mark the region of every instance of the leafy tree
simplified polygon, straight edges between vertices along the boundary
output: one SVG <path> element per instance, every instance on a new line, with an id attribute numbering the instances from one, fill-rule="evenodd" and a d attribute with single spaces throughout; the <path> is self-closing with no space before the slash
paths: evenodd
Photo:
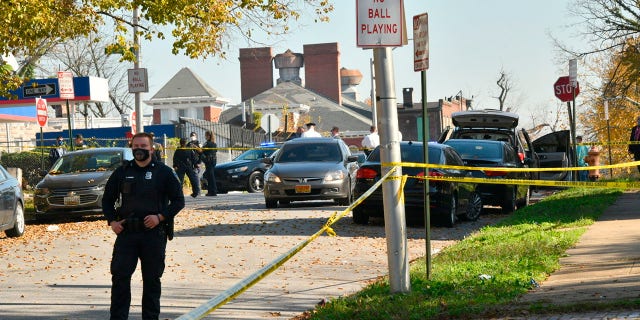
<path id="1" fill-rule="evenodd" d="M 114 30 L 107 49 L 113 52 L 123 51 L 122 60 L 135 61 L 135 53 L 121 49 L 133 47 L 131 32 L 132 26 L 136 26 L 138 31 L 137 36 L 148 40 L 165 38 L 162 27 L 168 27 L 174 39 L 172 50 L 172 54 L 183 54 L 192 58 L 205 58 L 211 56 L 225 57 L 225 45 L 234 35 L 250 39 L 255 32 L 263 32 L 273 36 L 289 32 L 289 23 L 300 18 L 306 8 L 312 8 L 317 21 L 324 21 L 328 19 L 326 14 L 333 10 L 333 6 L 326 0 L 115 0 L 86 0 L 82 1 L 68 0 L 2 0 L 0 4 L 0 20 L 2 24 L 0 31 L 0 54 L 12 53 L 16 56 L 37 59 L 43 55 L 50 46 L 72 39 L 89 36 L 104 27 Z M 20 71 L 16 74 L 0 67 L 0 95 L 7 96 L 7 90 L 17 88 L 22 82 Z M 140 13 L 140 18 L 134 22 L 133 13 L 135 7 Z M 27 65 L 30 61 L 25 61 L 22 65 Z"/>

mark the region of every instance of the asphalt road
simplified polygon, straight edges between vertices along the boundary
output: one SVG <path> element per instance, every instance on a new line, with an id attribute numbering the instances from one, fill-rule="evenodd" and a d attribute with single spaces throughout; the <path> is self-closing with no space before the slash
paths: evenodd
<path id="1" fill-rule="evenodd" d="M 332 212 L 345 209 L 330 202 L 303 202 L 275 210 L 266 210 L 262 194 L 231 193 L 214 197 L 187 198 L 187 207 L 179 214 L 176 224 L 176 238 L 168 244 L 165 274 L 163 280 L 161 319 L 173 319 L 207 301 L 261 268 L 320 229 Z M 34 319 L 108 319 L 110 292 L 109 262 L 115 236 L 99 217 L 60 221 L 55 224 L 29 224 L 24 238 L 12 239 L 0 235 L 0 319 L 11 320 Z M 384 226 L 382 220 L 374 220 L 366 226 L 352 224 L 350 214 L 334 225 L 337 237 L 321 236 L 277 270 L 235 299 L 210 314 L 206 319 L 290 319 L 314 307 L 321 300 L 356 292 L 365 285 L 388 272 Z M 504 216 L 492 213 L 483 215 L 477 222 L 460 222 L 453 229 L 433 227 L 431 238 L 433 254 L 483 226 L 495 223 Z M 407 230 L 410 260 L 426 254 L 424 226 L 409 226 Z M 133 278 L 131 318 L 140 318 L 141 281 L 139 267 Z"/>

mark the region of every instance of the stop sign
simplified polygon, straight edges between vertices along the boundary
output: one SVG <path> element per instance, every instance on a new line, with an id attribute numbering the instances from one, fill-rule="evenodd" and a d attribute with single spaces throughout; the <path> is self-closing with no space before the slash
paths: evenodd
<path id="1" fill-rule="evenodd" d="M 46 126 L 48 119 L 47 108 L 47 104 L 45 99 L 37 98 L 36 99 L 36 115 L 39 126 L 42 127 Z"/>
<path id="2" fill-rule="evenodd" d="M 580 90 L 578 81 L 577 83 L 576 81 L 575 94 L 574 96 L 574 89 L 572 85 L 571 87 L 570 80 L 570 76 L 565 76 L 563 77 L 559 77 L 557 81 L 554 84 L 554 90 L 555 96 L 561 100 L 561 101 L 566 102 L 573 100 L 573 98 L 579 94 Z"/>

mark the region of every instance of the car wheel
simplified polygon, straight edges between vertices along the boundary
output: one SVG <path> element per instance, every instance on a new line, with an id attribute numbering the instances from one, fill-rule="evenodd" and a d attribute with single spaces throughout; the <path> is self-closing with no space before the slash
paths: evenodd
<path id="1" fill-rule="evenodd" d="M 360 207 L 357 207 L 353 209 L 352 214 L 353 223 L 363 225 L 367 225 L 369 221 L 369 216 L 364 208 Z"/>
<path id="2" fill-rule="evenodd" d="M 502 208 L 502 212 L 506 214 L 514 212 L 516 207 L 517 191 L 516 192 L 517 187 L 515 186 L 511 187 L 509 187 L 506 192 L 505 197 L 503 200 Z"/>
<path id="3" fill-rule="evenodd" d="M 253 171 L 249 177 L 247 186 L 247 190 L 248 192 L 253 193 L 262 192 L 264 188 L 264 175 L 262 172 L 258 171 Z"/>
<path id="4" fill-rule="evenodd" d="M 291 202 L 292 201 L 284 200 L 280 200 L 279 203 L 281 205 L 289 205 Z"/>
<path id="5" fill-rule="evenodd" d="M 278 202 L 277 200 L 273 200 L 265 199 L 265 202 L 266 208 L 272 209 L 273 208 L 277 208 Z"/>
<path id="6" fill-rule="evenodd" d="M 450 207 L 447 215 L 442 217 L 443 223 L 444 226 L 450 228 L 454 226 L 456 220 L 457 202 L 454 194 L 451 195 Z"/>
<path id="7" fill-rule="evenodd" d="M 24 211 L 21 203 L 17 203 L 15 211 L 15 220 L 14 227 L 11 229 L 6 230 L 5 233 L 8 237 L 18 237 L 23 235 L 25 230 L 25 222 Z"/>
<path id="8" fill-rule="evenodd" d="M 526 193 L 524 198 L 519 200 L 517 203 L 518 208 L 522 208 L 527 206 L 531 203 L 530 202 L 531 187 L 527 186 L 527 188 Z"/>
<path id="9" fill-rule="evenodd" d="M 482 200 L 478 192 L 472 192 L 470 196 L 469 201 L 466 212 L 465 212 L 464 216 L 463 216 L 465 220 L 470 221 L 476 221 L 479 217 L 482 211 L 483 207 Z"/>

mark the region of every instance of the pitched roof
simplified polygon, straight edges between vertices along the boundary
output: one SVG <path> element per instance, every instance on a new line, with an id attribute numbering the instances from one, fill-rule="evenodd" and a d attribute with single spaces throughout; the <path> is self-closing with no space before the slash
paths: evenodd
<path id="1" fill-rule="evenodd" d="M 316 129 L 321 132 L 330 131 L 333 126 L 338 126 L 342 132 L 351 131 L 365 131 L 369 129 L 371 121 L 370 118 L 332 101 L 317 93 L 292 82 L 283 82 L 245 101 L 246 112 L 249 113 L 250 101 L 253 100 L 254 109 L 262 114 L 280 112 L 285 106 L 290 109 L 304 105 L 308 106 L 309 111 L 301 117 L 301 123 L 310 121 L 317 124 Z M 240 105 L 226 109 L 222 114 L 220 118 L 221 122 L 241 125 L 242 103 Z"/>
<path id="2" fill-rule="evenodd" d="M 220 98 L 221 96 L 217 91 L 212 88 L 202 79 L 189 68 L 185 67 L 180 70 L 149 100 L 160 99 L 191 97 L 203 97 Z"/>

